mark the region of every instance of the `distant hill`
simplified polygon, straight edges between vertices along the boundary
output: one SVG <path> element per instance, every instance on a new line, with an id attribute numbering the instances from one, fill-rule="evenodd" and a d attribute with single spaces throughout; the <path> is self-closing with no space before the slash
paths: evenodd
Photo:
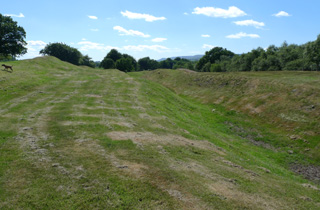
<path id="1" fill-rule="evenodd" d="M 195 55 L 193 56 L 179 56 L 171 57 L 169 58 L 174 59 L 178 57 L 186 59 L 193 61 L 197 61 L 198 60 L 205 55 Z M 166 58 L 162 58 L 158 60 L 159 62 L 168 59 Z"/>

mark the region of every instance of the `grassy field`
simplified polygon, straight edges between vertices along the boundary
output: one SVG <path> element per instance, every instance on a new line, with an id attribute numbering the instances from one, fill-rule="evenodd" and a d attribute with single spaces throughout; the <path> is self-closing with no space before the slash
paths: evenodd
<path id="1" fill-rule="evenodd" d="M 178 71 L 165 71 L 145 72 L 126 74 L 117 70 L 102 70 L 74 66 L 52 57 L 44 57 L 25 61 L 7 62 L 15 67 L 13 73 L 0 71 L 0 209 L 320 209 L 319 184 L 309 181 L 289 170 L 287 163 L 305 158 L 306 154 L 297 152 L 288 145 L 276 146 L 275 142 L 280 142 L 288 134 L 272 125 L 261 126 L 256 116 L 230 110 L 228 103 L 211 104 L 209 99 L 202 104 L 193 94 L 193 82 L 180 88 L 184 89 L 183 95 L 176 94 L 178 84 L 170 85 L 166 83 L 169 89 L 155 82 L 145 79 L 168 78 L 162 75 L 180 74 Z M 302 86 L 307 79 L 309 85 L 316 88 L 307 77 L 298 79 Z M 287 153 L 287 149 L 294 150 L 293 154 Z"/>

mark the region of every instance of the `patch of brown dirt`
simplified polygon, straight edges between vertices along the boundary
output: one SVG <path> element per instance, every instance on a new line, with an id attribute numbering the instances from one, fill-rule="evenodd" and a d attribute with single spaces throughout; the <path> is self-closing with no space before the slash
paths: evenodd
<path id="1" fill-rule="evenodd" d="M 261 108 L 257 107 L 254 107 L 254 105 L 250 103 L 249 103 L 245 105 L 244 108 L 245 110 L 249 111 L 250 114 L 258 114 L 262 112 Z"/>
<path id="2" fill-rule="evenodd" d="M 112 124 L 122 126 L 123 127 L 132 128 L 135 126 L 131 123 L 127 122 L 109 122 Z"/>
<path id="3" fill-rule="evenodd" d="M 199 73 L 197 72 L 189 69 L 179 68 L 177 69 L 177 70 L 186 72 L 191 73 Z"/>
<path id="4" fill-rule="evenodd" d="M 237 189 L 237 187 L 234 183 L 226 181 L 220 180 L 222 181 L 214 182 L 208 184 L 208 188 L 218 196 L 222 198 L 222 199 L 233 200 L 237 202 L 243 209 L 264 209 L 268 210 L 275 209 L 282 209 L 286 206 L 282 206 L 280 202 L 270 197 L 265 198 L 260 196 L 256 194 L 249 194 L 241 191 Z"/>
<path id="5" fill-rule="evenodd" d="M 301 175 L 305 178 L 309 180 L 313 181 L 319 184 L 320 184 L 320 166 L 310 165 L 292 164 L 290 168 L 291 168 L 292 171 Z"/>
<path id="6" fill-rule="evenodd" d="M 162 135 L 162 136 L 154 134 L 150 132 L 130 132 L 115 131 L 107 133 L 107 136 L 113 140 L 132 140 L 134 143 L 139 144 L 163 144 L 167 145 L 167 144 L 171 145 L 188 146 L 195 147 L 200 149 L 213 151 L 221 155 L 225 155 L 225 152 L 220 148 L 216 146 L 212 143 L 207 141 L 201 140 L 191 140 L 181 136 L 169 134 L 167 135 Z"/>
<path id="7" fill-rule="evenodd" d="M 102 98 L 102 96 L 101 95 L 91 94 L 86 94 L 85 97 L 98 98 Z"/>

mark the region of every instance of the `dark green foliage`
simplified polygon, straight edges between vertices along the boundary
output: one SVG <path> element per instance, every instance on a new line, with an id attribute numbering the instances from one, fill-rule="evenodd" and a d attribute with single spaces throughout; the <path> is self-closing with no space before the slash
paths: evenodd
<path id="1" fill-rule="evenodd" d="M 222 69 L 220 64 L 214 63 L 215 64 L 211 64 L 210 68 L 210 72 L 222 72 Z"/>
<path id="2" fill-rule="evenodd" d="M 101 60 L 100 67 L 101 67 L 105 69 L 111 69 L 115 68 L 115 62 L 110 58 L 105 57 L 102 61 Z"/>
<path id="3" fill-rule="evenodd" d="M 167 58 L 167 59 L 160 62 L 159 63 L 158 67 L 164 69 L 176 69 L 180 68 L 194 70 L 194 67 L 196 62 L 194 61 L 193 61 L 183 58 L 178 57 L 173 60 L 171 58 Z"/>
<path id="4" fill-rule="evenodd" d="M 211 64 L 210 62 L 207 62 L 201 69 L 202 72 L 210 72 Z"/>
<path id="5" fill-rule="evenodd" d="M 167 58 L 167 59 L 160 62 L 157 61 L 153 59 L 150 59 L 150 57 L 145 57 L 138 60 L 138 63 L 131 55 L 118 53 L 120 52 L 116 51 L 118 50 L 112 49 L 105 57 L 100 63 L 100 67 L 107 69 L 117 68 L 122 71 L 128 72 L 133 71 L 154 70 L 158 68 L 169 69 L 175 69 L 182 68 L 194 70 L 194 67 L 196 62 L 185 59 L 178 57 L 173 60 L 171 58 Z M 124 60 L 120 60 L 123 58 L 127 58 L 126 63 Z M 130 65 L 127 64 L 127 61 L 130 61 Z M 129 69 L 125 69 L 126 66 Z"/>
<path id="6" fill-rule="evenodd" d="M 305 54 L 307 59 L 311 62 L 315 64 L 314 67 L 311 67 L 313 71 L 314 70 L 320 70 L 320 35 L 318 35 L 317 40 L 313 41 L 315 42 L 310 42 L 306 44 Z"/>
<path id="7" fill-rule="evenodd" d="M 279 53 L 278 51 L 277 55 L 281 62 L 281 67 L 284 68 L 287 64 L 288 63 L 294 61 L 303 57 L 303 48 L 293 44 L 289 45 L 285 41 L 279 49 Z M 302 69 L 301 66 L 296 66 L 301 69 Z"/>
<path id="8" fill-rule="evenodd" d="M 281 64 L 279 59 L 275 54 L 273 55 L 268 56 L 267 61 L 268 69 L 266 70 L 271 71 L 277 71 L 281 70 Z"/>
<path id="9" fill-rule="evenodd" d="M 194 70 L 194 65 L 192 61 L 182 58 L 177 58 L 175 59 L 174 60 L 174 64 L 172 68 L 173 69 L 183 68 L 186 69 Z"/>
<path id="10" fill-rule="evenodd" d="M 87 55 L 86 55 L 82 57 L 80 63 L 80 65 L 83 65 L 88 66 L 94 68 L 95 68 L 96 64 L 95 63 L 92 59 L 93 58 L 91 58 Z"/>
<path id="11" fill-rule="evenodd" d="M 250 70 L 257 71 L 266 71 L 268 68 L 267 60 L 264 58 L 262 57 L 260 57 L 256 59 L 252 62 L 252 69 Z"/>
<path id="12" fill-rule="evenodd" d="M 119 70 L 126 72 L 137 71 L 138 69 L 138 64 L 136 60 L 131 56 L 127 54 L 122 54 L 115 49 L 112 49 L 104 58 L 101 62 L 99 66 L 105 69 L 111 69 L 116 68 Z"/>
<path id="13" fill-rule="evenodd" d="M 159 68 L 168 69 L 172 69 L 175 62 L 170 58 L 167 58 L 167 59 L 160 62 L 159 63 Z"/>
<path id="14" fill-rule="evenodd" d="M 75 48 L 69 46 L 63 43 L 49 43 L 45 48 L 40 51 L 40 54 L 53 56 L 58 58 L 63 61 L 65 61 L 71 63 L 75 65 L 79 65 L 81 64 L 82 54 Z"/>
<path id="15" fill-rule="evenodd" d="M 144 57 L 146 58 L 142 58 L 138 60 L 139 70 L 153 70 L 158 68 L 159 66 L 157 61 L 149 58 L 150 57 Z"/>
<path id="16" fill-rule="evenodd" d="M 112 49 L 107 55 L 106 58 L 110 58 L 111 59 L 115 62 L 120 59 L 122 58 L 122 54 L 117 51 L 116 49 Z"/>
<path id="17" fill-rule="evenodd" d="M 0 61 L 14 61 L 17 59 L 15 57 L 8 55 L 6 56 L 2 54 L 0 54 Z"/>
<path id="18" fill-rule="evenodd" d="M 279 47 L 271 45 L 265 50 L 260 47 L 249 52 L 239 55 L 235 55 L 223 48 L 214 48 L 206 53 L 199 61 L 196 66 L 196 70 L 201 72 L 216 71 L 269 71 L 292 70 L 320 70 L 320 34 L 315 41 L 307 43 L 303 45 L 288 44 L 285 42 Z M 213 65 L 211 64 L 220 64 L 218 65 Z"/>
<path id="19" fill-rule="evenodd" d="M 302 59 L 297 59 L 286 63 L 286 64 L 283 69 L 284 70 L 298 70 L 296 69 L 303 70 L 310 70 L 312 69 L 308 68 L 310 65 L 310 64 L 306 59 L 300 58 Z"/>
<path id="20" fill-rule="evenodd" d="M 17 25 L 17 22 L 12 20 L 12 18 L 7 16 L 2 16 L 4 15 L 0 14 L 0 59 L 8 60 L 8 58 L 10 58 L 27 53 L 27 48 L 25 47 L 27 44 L 25 40 L 26 36 L 26 32 L 25 31 L 22 27 Z"/>
<path id="21" fill-rule="evenodd" d="M 138 64 L 136 60 L 131 56 L 127 54 L 124 54 L 122 55 L 124 59 L 125 58 L 129 59 L 132 65 L 133 69 L 132 71 L 137 71 L 138 69 Z"/>
<path id="22" fill-rule="evenodd" d="M 128 72 L 134 71 L 135 69 L 131 59 L 127 57 L 128 58 L 123 57 L 123 58 L 117 60 L 115 64 L 116 68 L 121 71 Z"/>
<path id="23" fill-rule="evenodd" d="M 196 66 L 196 70 L 197 69 L 200 71 L 207 71 L 207 67 L 206 69 L 202 69 L 208 62 L 211 64 L 213 64 L 220 61 L 221 57 L 223 56 L 230 57 L 230 58 L 234 56 L 234 53 L 226 49 L 220 47 L 216 47 L 212 49 L 211 50 L 206 52 L 204 56 L 200 59 Z"/>

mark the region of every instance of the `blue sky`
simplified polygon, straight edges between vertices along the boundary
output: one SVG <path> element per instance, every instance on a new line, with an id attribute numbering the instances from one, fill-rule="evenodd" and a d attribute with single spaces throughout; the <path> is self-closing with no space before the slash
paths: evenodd
<path id="1" fill-rule="evenodd" d="M 27 31 L 28 53 L 19 59 L 31 58 L 39 56 L 38 52 L 48 43 L 62 42 L 78 49 L 85 55 L 87 54 L 96 61 L 102 60 L 105 55 L 113 48 L 117 49 L 122 53 L 130 54 L 137 59 L 148 56 L 154 59 L 166 57 L 202 54 L 216 46 L 223 47 L 236 53 L 244 53 L 258 47 L 265 48 L 272 44 L 279 46 L 285 41 L 289 43 L 300 44 L 315 40 L 320 31 L 320 0 L 291 1 L 285 0 L 142 0 L 63 0 L 48 1 L 38 0 L 1 0 L 0 14 L 11 16 L 21 26 Z"/>

